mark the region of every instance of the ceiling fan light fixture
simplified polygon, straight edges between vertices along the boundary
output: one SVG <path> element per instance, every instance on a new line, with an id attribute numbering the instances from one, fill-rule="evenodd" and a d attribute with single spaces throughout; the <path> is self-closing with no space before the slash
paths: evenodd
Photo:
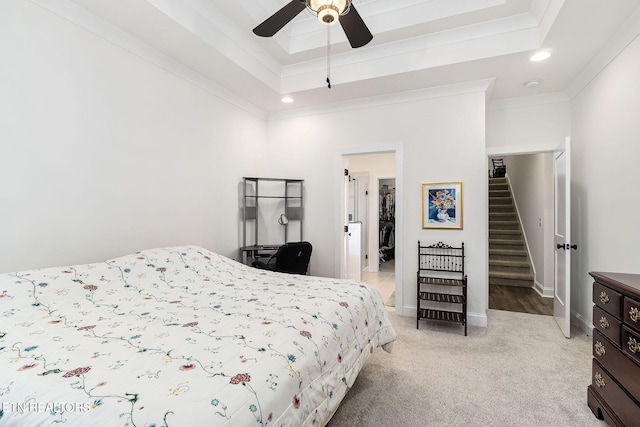
<path id="1" fill-rule="evenodd" d="M 333 5 L 324 5 L 319 8 L 318 13 L 318 18 L 320 22 L 326 25 L 330 25 L 336 21 L 340 17 L 337 8 Z"/>
<path id="2" fill-rule="evenodd" d="M 272 37 L 286 25 L 306 9 L 319 19 L 321 23 L 328 26 L 339 21 L 348 41 L 352 48 L 358 48 L 366 45 L 372 40 L 373 36 L 351 0 L 290 0 L 288 3 L 253 29 L 253 33 L 261 37 Z M 327 46 L 330 46 L 330 31 L 327 31 Z"/>
<path id="3" fill-rule="evenodd" d="M 336 23 L 341 15 L 345 14 L 348 10 L 350 5 L 350 0 L 306 0 L 307 6 L 311 12 L 315 14 L 320 22 L 325 25 L 330 25 Z"/>

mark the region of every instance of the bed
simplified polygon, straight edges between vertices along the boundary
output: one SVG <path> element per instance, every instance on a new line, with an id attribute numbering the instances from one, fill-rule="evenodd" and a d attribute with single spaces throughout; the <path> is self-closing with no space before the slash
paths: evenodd
<path id="1" fill-rule="evenodd" d="M 255 269 L 199 247 L 185 246 L 147 250 L 99 263 L 36 270 L 0 275 L 0 424 L 8 426 L 61 425 L 80 426 L 256 426 L 321 426 L 329 420 L 370 355 L 379 346 L 389 351 L 396 336 L 378 291 L 368 285 L 354 281 L 277 273 Z"/>

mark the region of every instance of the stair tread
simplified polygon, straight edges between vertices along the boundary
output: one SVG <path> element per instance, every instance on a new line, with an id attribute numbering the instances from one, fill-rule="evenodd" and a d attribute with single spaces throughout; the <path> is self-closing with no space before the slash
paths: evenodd
<path id="1" fill-rule="evenodd" d="M 528 261 L 510 260 L 493 259 L 489 259 L 489 265 L 503 266 L 516 267 L 524 267 L 529 268 L 529 264 Z"/>
<path id="2" fill-rule="evenodd" d="M 533 269 L 531 265 L 517 214 L 515 208 L 510 188 L 506 178 L 489 178 L 489 278 L 505 284 L 520 286 L 529 286 L 534 279 Z"/>
<path id="3" fill-rule="evenodd" d="M 498 271 L 489 271 L 489 278 L 506 278 L 511 279 L 532 280 L 534 277 L 533 272 L 525 273 L 506 272 Z"/>
<path id="4" fill-rule="evenodd" d="M 489 251 L 489 255 L 495 254 L 496 255 L 501 255 L 526 256 L 527 254 L 526 250 L 522 249 L 494 249 L 490 248 Z"/>
<path id="5" fill-rule="evenodd" d="M 533 279 L 514 279 L 492 278 L 489 283 L 491 285 L 498 285 L 509 286 L 522 287 L 531 288 L 535 285 Z"/>

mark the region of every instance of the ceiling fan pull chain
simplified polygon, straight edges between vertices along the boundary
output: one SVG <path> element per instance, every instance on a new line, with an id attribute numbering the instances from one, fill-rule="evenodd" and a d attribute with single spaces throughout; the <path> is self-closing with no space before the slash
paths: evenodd
<path id="1" fill-rule="evenodd" d="M 330 26 L 327 26 L 327 77 L 326 81 L 328 85 L 328 88 L 331 89 L 330 72 Z"/>

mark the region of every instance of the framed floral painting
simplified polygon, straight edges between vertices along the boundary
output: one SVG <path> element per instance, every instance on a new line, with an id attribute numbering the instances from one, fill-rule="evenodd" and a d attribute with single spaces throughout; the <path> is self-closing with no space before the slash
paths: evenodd
<path id="1" fill-rule="evenodd" d="M 438 182 L 434 183 L 422 183 L 422 229 L 457 229 L 461 230 L 463 228 L 462 191 L 462 182 Z"/>

